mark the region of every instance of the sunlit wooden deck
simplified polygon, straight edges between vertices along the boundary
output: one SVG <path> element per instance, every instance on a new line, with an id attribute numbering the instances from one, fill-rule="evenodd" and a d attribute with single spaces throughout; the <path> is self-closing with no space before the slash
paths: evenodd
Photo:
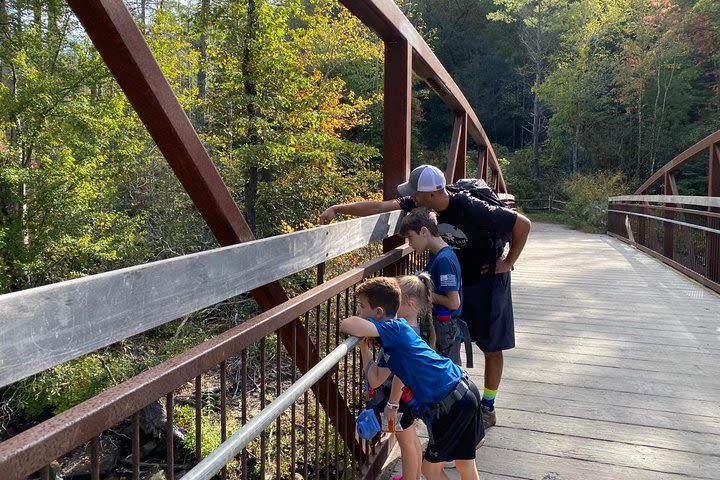
<path id="1" fill-rule="evenodd" d="M 506 354 L 505 372 L 498 398 L 498 425 L 488 431 L 486 445 L 480 450 L 476 461 L 482 479 L 518 478 L 527 479 L 720 479 L 720 297 L 650 257 L 608 236 L 585 234 L 553 225 L 534 223 L 530 241 L 513 275 L 517 347 Z M 470 373 L 478 385 L 482 385 L 482 356 L 476 351 L 476 368 Z M 398 462 L 390 464 L 387 473 L 401 471 Z M 446 469 L 449 478 L 459 478 L 454 470 Z"/>

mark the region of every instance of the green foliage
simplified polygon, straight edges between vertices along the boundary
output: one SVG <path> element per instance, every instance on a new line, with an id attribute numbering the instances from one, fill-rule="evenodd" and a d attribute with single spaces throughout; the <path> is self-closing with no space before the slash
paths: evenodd
<path id="1" fill-rule="evenodd" d="M 210 405 L 204 405 L 201 411 L 201 452 L 203 457 L 207 456 L 221 444 L 221 423 L 220 414 Z M 175 424 L 184 431 L 185 435 L 182 441 L 183 447 L 189 452 L 195 452 L 196 433 L 195 414 L 195 408 L 189 405 L 175 406 L 174 417 Z M 238 429 L 238 425 L 232 416 L 227 416 L 227 423 L 228 435 Z M 232 466 L 234 462 L 229 465 Z"/>
<path id="2" fill-rule="evenodd" d="M 622 174 L 617 172 L 606 172 L 601 171 L 591 174 L 577 174 L 569 178 L 563 186 L 568 199 L 565 212 L 574 228 L 599 232 L 606 232 L 607 214 L 607 200 L 609 196 L 619 195 L 627 192 L 628 187 Z"/>
<path id="3" fill-rule="evenodd" d="M 27 418 L 49 413 L 58 414 L 98 394 L 108 387 L 141 371 L 144 364 L 134 355 L 118 350 L 113 352 L 109 351 L 95 353 L 60 365 L 11 387 L 15 393 L 13 397 L 13 408 L 20 410 Z"/>

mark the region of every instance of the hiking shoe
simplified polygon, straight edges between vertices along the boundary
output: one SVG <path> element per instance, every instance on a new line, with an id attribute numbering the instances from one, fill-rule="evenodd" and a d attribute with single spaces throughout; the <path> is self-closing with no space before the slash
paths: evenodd
<path id="1" fill-rule="evenodd" d="M 482 411 L 483 425 L 486 430 L 496 424 L 496 414 L 494 410 L 490 410 L 483 406 L 481 407 Z"/>

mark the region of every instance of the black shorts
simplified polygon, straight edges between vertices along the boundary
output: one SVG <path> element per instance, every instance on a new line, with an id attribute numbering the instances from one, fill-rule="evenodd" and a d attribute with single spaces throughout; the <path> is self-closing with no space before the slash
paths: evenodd
<path id="1" fill-rule="evenodd" d="M 479 282 L 469 285 L 463 285 L 463 304 L 461 318 L 467 323 L 472 339 L 483 352 L 493 352 L 515 348 L 514 321 L 512 303 L 510 271 L 505 273 L 481 277 Z"/>
<path id="2" fill-rule="evenodd" d="M 425 459 L 432 463 L 456 460 L 474 460 L 476 455 L 476 445 L 485 437 L 480 404 L 481 398 L 479 391 L 472 381 L 468 380 L 469 384 L 469 389 L 463 397 L 452 405 L 448 412 L 436 417 L 428 427 L 431 431 L 431 440 L 428 444 L 425 453 Z"/>

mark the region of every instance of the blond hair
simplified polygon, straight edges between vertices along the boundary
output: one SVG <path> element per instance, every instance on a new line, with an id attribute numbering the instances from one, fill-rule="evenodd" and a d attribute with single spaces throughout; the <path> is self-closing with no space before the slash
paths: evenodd
<path id="1" fill-rule="evenodd" d="M 418 306 L 418 321 L 421 333 L 427 331 L 427 337 L 425 339 L 431 348 L 435 349 L 437 337 L 433 324 L 432 301 L 433 284 L 429 274 L 423 272 L 417 275 L 411 275 L 401 276 L 397 278 L 403 298 L 413 298 Z"/>

